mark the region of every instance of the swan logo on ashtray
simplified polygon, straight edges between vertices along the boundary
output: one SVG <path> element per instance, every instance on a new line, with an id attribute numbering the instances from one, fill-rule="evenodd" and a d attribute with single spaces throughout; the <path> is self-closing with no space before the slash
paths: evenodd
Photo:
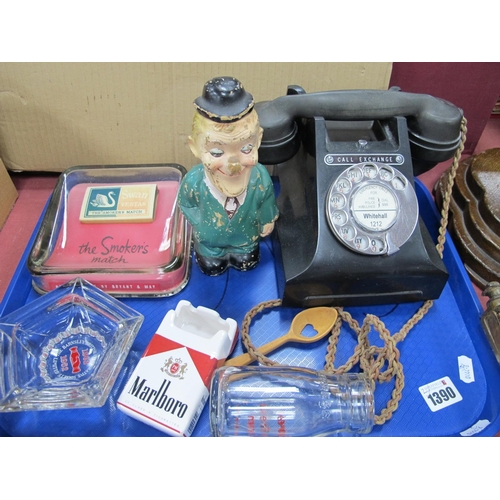
<path id="1" fill-rule="evenodd" d="M 42 350 L 39 363 L 40 375 L 46 382 L 50 382 L 54 380 L 83 380 L 97 365 L 97 361 L 99 354 L 106 346 L 106 341 L 102 335 L 89 328 L 80 328 L 71 328 L 60 333 L 49 341 Z"/>
<path id="2" fill-rule="evenodd" d="M 88 201 L 89 205 L 93 207 L 98 210 L 103 210 L 116 209 L 116 203 L 120 193 L 120 188 L 108 189 L 110 188 L 92 188 Z M 91 210 L 89 206 L 88 207 L 89 214 Z"/>
<path id="3" fill-rule="evenodd" d="M 184 379 L 184 376 L 187 371 L 187 367 L 188 363 L 182 361 L 182 358 L 177 358 L 174 360 L 171 355 L 165 363 L 161 370 L 172 377 L 177 378 L 181 380 Z"/>
<path id="4" fill-rule="evenodd" d="M 156 183 L 151 183 L 147 184 L 123 184 L 111 186 L 91 186 L 87 187 L 84 195 L 80 213 L 80 221 L 85 223 L 110 222 L 152 222 L 154 218 L 156 203 L 156 196 L 158 191 Z"/>

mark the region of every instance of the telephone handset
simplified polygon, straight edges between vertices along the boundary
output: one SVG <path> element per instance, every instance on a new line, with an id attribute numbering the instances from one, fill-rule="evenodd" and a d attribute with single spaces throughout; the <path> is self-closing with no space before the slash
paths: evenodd
<path id="1" fill-rule="evenodd" d="M 419 215 L 417 198 L 414 189 L 414 177 L 453 156 L 460 142 L 462 111 L 450 103 L 427 95 L 405 93 L 395 89 L 384 91 L 336 91 L 307 94 L 299 87 L 289 87 L 288 95 L 266 102 L 257 103 L 256 108 L 264 132 L 258 160 L 265 165 L 276 165 L 280 189 L 278 200 L 280 215 L 276 225 L 275 252 L 278 263 L 278 284 L 284 305 L 296 306 L 389 304 L 438 298 L 447 280 L 447 271 Z"/>

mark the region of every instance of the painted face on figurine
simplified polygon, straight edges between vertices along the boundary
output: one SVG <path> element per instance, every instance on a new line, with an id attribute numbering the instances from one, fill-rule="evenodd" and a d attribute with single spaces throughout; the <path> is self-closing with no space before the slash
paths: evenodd
<path id="1" fill-rule="evenodd" d="M 189 145 L 194 155 L 201 160 L 204 166 L 206 175 L 219 191 L 228 197 L 238 196 L 245 191 L 250 177 L 251 171 L 258 161 L 258 149 L 260 145 L 263 131 L 259 125 L 256 111 L 252 111 L 238 121 L 230 123 L 221 123 L 215 122 L 197 113 L 194 118 L 192 135 L 189 139 Z"/>

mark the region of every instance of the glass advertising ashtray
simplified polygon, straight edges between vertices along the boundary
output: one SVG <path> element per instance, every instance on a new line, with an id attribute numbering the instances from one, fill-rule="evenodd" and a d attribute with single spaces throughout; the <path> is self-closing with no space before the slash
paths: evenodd
<path id="1" fill-rule="evenodd" d="M 80 278 L 76 278 L 0 319 L 0 412 L 98 407 L 104 404 L 114 384 L 143 321 L 144 316 Z"/>
<path id="2" fill-rule="evenodd" d="M 191 267 L 191 229 L 177 205 L 177 194 L 186 169 L 176 164 L 145 165 L 85 166 L 70 168 L 61 174 L 28 257 L 28 265 L 35 290 L 45 293 L 78 276 L 82 277 L 104 291 L 115 296 L 149 296 L 160 297 L 172 295 L 183 289 L 189 280 Z"/>

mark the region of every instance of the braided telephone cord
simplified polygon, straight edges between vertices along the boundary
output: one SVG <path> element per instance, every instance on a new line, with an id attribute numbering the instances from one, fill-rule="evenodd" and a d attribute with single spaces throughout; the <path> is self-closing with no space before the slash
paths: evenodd
<path id="1" fill-rule="evenodd" d="M 346 373 L 359 363 L 361 369 L 368 374 L 374 389 L 377 382 L 386 383 L 395 377 L 394 388 L 391 397 L 386 406 L 374 420 L 375 424 L 381 425 L 391 418 L 393 413 L 397 410 L 404 386 L 404 379 L 403 366 L 400 360 L 400 352 L 396 345 L 404 340 L 413 327 L 424 317 L 433 305 L 433 300 L 427 300 L 394 336 L 388 331 L 385 325 L 377 316 L 369 314 L 365 316 L 362 326 L 346 311 L 341 307 L 337 307 L 338 318 L 330 334 L 325 361 L 324 372 L 335 374 Z M 443 257 L 452 188 L 466 139 L 467 127 L 467 121 L 464 116 L 461 125 L 461 140 L 444 183 L 445 187 L 438 240 L 436 247 L 441 258 Z M 250 355 L 262 365 L 275 366 L 280 364 L 264 356 L 250 341 L 249 330 L 252 319 L 266 309 L 278 307 L 282 304 L 280 299 L 260 303 L 249 311 L 242 322 L 241 335 L 243 344 Z M 358 343 L 352 355 L 342 366 L 335 368 L 334 364 L 337 347 L 343 321 L 357 334 Z M 369 343 L 368 336 L 372 327 L 378 332 L 383 343 L 383 347 L 377 347 Z"/>

